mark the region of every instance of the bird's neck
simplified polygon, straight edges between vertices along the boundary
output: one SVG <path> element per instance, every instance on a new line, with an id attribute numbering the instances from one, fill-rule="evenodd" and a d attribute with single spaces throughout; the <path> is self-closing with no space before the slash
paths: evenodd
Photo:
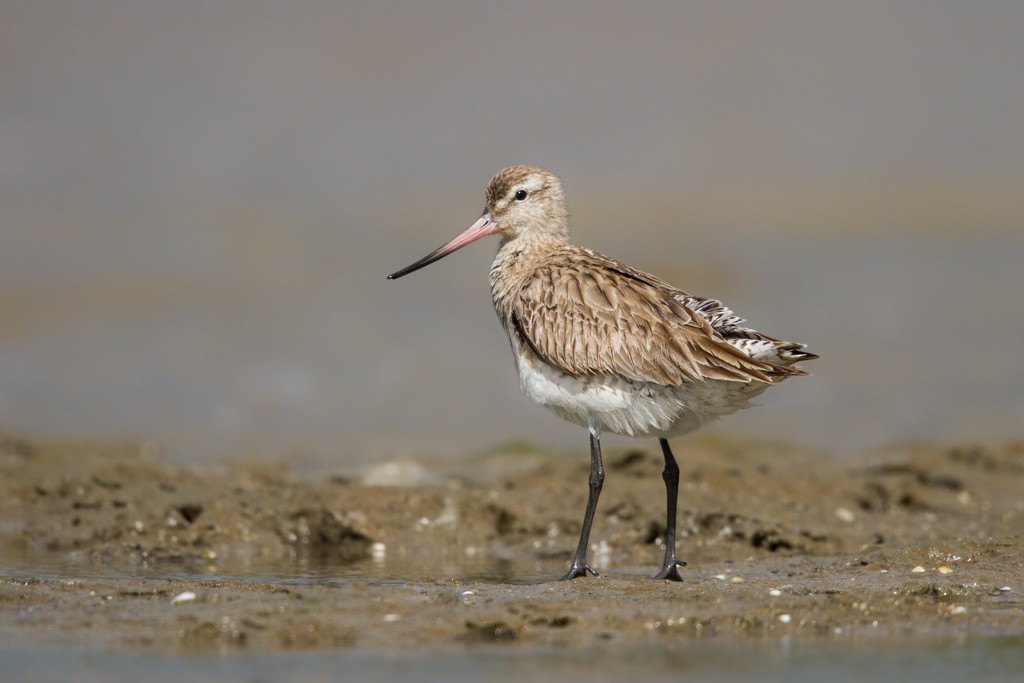
<path id="1" fill-rule="evenodd" d="M 515 294 L 554 253 L 568 245 L 568 235 L 548 235 L 524 234 L 502 240 L 490 271 L 490 280 L 493 304 L 504 325 L 510 312 L 512 299 Z"/>

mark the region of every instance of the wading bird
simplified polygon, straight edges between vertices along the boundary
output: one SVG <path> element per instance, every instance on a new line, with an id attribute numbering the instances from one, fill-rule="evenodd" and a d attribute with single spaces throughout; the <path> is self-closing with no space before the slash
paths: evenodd
<path id="1" fill-rule="evenodd" d="M 667 503 L 664 563 L 655 578 L 681 581 L 676 554 L 676 513 L 680 470 L 667 441 L 750 405 L 751 400 L 787 377 L 808 374 L 795 367 L 796 362 L 818 358 L 799 343 L 780 341 L 753 330 L 717 300 L 690 295 L 653 276 L 569 241 L 567 204 L 559 177 L 536 167 L 516 166 L 501 170 L 487 185 L 485 209 L 477 221 L 455 238 L 409 266 L 387 277 L 394 280 L 421 268 L 487 235 L 501 234 L 501 241 L 489 274 L 493 305 L 509 338 L 524 393 L 566 420 L 589 428 L 591 455 L 588 500 L 578 546 L 564 581 L 596 573 L 586 562 L 591 526 L 604 478 L 600 441 L 602 430 L 632 437 L 657 437 L 663 453 Z"/>

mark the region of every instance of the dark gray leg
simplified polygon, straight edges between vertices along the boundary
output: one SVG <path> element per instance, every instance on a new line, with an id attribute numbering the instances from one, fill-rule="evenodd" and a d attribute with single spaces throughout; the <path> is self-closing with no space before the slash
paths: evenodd
<path id="1" fill-rule="evenodd" d="M 596 425 L 590 425 L 591 467 L 589 479 L 589 495 L 585 515 L 577 549 L 569 571 L 560 580 L 569 580 L 589 574 L 597 576 L 597 572 L 585 562 L 589 541 L 589 537 L 598 500 L 604 482 L 604 472 L 600 447 L 600 431 Z"/>
<path id="2" fill-rule="evenodd" d="M 663 567 L 654 578 L 678 581 L 683 580 L 678 571 L 678 566 L 685 566 L 685 563 L 676 559 L 676 525 L 679 472 L 679 468 L 666 439 L 658 439 L 664 455 L 665 466 L 662 476 L 665 483 L 667 500 L 667 513 L 665 541 L 665 555 Z"/>

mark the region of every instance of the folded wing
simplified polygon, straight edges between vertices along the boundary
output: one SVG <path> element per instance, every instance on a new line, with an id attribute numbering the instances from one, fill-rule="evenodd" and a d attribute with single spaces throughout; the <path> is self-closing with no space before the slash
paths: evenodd
<path id="1" fill-rule="evenodd" d="M 576 376 L 613 376 L 670 386 L 709 380 L 770 383 L 803 372 L 751 356 L 716 330 L 714 322 L 722 323 L 722 329 L 742 329 L 742 321 L 717 301 L 692 297 L 658 279 L 593 251 L 569 246 L 534 271 L 512 302 L 512 321 L 522 338 L 543 361 Z M 750 330 L 760 340 L 775 341 Z"/>

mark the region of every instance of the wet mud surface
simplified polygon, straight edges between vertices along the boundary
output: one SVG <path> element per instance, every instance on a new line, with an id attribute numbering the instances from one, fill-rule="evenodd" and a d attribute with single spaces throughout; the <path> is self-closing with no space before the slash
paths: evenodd
<path id="1" fill-rule="evenodd" d="M 239 461 L 197 470 L 166 461 L 153 444 L 43 443 L 0 436 L 0 637 L 7 643 L 188 653 L 238 649 L 265 652 L 335 648 L 403 650 L 488 644 L 521 647 L 632 645 L 673 639 L 816 638 L 858 640 L 899 636 L 1024 635 L 1024 443 L 911 444 L 842 461 L 789 444 L 697 437 L 674 445 L 682 470 L 678 541 L 684 582 L 652 581 L 663 554 L 664 495 L 658 446 L 606 452 L 607 477 L 593 531 L 590 557 L 601 576 L 558 583 L 574 549 L 587 494 L 588 457 L 584 452 L 553 455 L 515 447 L 455 463 L 387 463 L 359 477 L 296 477 L 284 465 Z"/>

